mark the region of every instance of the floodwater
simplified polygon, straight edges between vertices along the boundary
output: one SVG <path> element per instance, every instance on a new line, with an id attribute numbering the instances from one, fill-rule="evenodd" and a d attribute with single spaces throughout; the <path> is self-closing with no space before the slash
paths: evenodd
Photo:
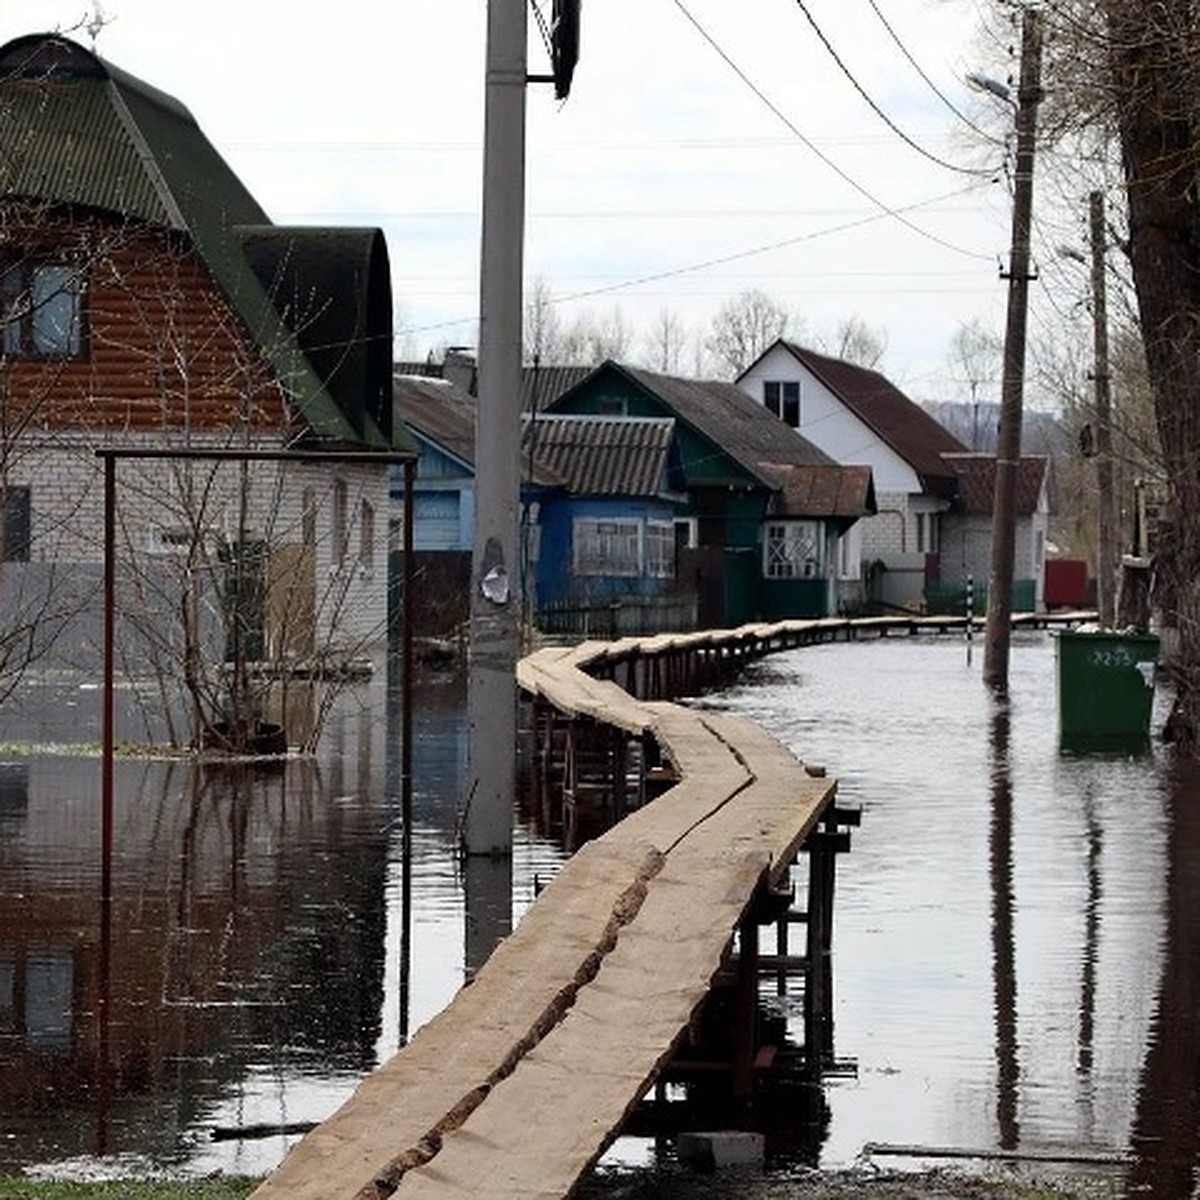
<path id="1" fill-rule="evenodd" d="M 961 641 L 909 639 L 799 649 L 754 664 L 735 688 L 701 702 L 759 720 L 808 762 L 824 764 L 864 817 L 838 867 L 834 944 L 835 1052 L 843 1068 L 823 1081 L 824 1117 L 803 1135 L 803 1161 L 833 1168 L 870 1156 L 887 1165 L 940 1161 L 944 1151 L 1119 1160 L 1130 1195 L 1190 1195 L 1200 1147 L 1200 774 L 1154 746 L 1143 756 L 1074 756 L 1058 749 L 1052 638 L 1029 633 L 1013 640 L 1010 709 L 998 713 Z M 317 760 L 259 769 L 119 761 L 111 930 L 101 929 L 99 761 L 73 753 L 14 756 L 0 765 L 0 1172 L 267 1171 L 299 1134 L 274 1132 L 323 1117 L 349 1095 L 359 1077 L 448 1001 L 462 981 L 475 918 L 452 848 L 467 737 L 461 682 L 442 677 L 418 685 L 414 715 L 413 862 L 404 887 L 395 714 L 380 683 L 352 691 L 340 701 Z M 0 724 L 0 739 L 94 740 L 94 697 L 60 685 L 22 708 L 23 730 Z M 563 852 L 524 822 L 516 835 L 511 908 L 518 917 Z M 607 1161 L 638 1169 L 654 1160 L 654 1143 L 622 1138 Z M 800 1164 L 784 1155 L 772 1163 L 777 1182 Z"/>

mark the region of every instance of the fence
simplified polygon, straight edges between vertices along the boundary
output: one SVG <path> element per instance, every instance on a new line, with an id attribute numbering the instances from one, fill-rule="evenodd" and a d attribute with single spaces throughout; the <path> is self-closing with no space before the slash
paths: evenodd
<path id="1" fill-rule="evenodd" d="M 624 597 L 603 602 L 577 603 L 566 602 L 540 606 L 536 614 L 535 623 L 540 632 L 550 635 L 607 638 L 648 635 L 663 632 L 688 632 L 697 628 L 697 597 L 693 595 L 677 595 L 666 597 Z"/>

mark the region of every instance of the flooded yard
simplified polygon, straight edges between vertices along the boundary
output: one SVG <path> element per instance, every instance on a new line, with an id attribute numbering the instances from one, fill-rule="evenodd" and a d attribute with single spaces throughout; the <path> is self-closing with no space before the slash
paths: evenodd
<path id="1" fill-rule="evenodd" d="M 1200 900 L 1200 774 L 1176 767 L 1158 746 L 1142 757 L 1068 755 L 1058 749 L 1053 639 L 1030 633 L 1013 641 L 1011 709 L 997 713 L 961 641 L 909 639 L 799 649 L 754 664 L 736 687 L 701 702 L 760 720 L 800 756 L 838 777 L 840 799 L 864 810 L 850 853 L 839 860 L 834 941 L 836 1074 L 824 1079 L 822 1113 L 773 1164 L 775 1186 L 806 1163 L 836 1168 L 870 1156 L 887 1166 L 945 1161 L 946 1150 L 1123 1161 L 1130 1193 L 1186 1196 L 1200 1150 L 1199 931 L 1192 919 Z M 81 754 L 9 754 L 0 768 L 0 1171 L 264 1171 L 278 1161 L 303 1124 L 327 1116 L 367 1071 L 445 1004 L 461 983 L 471 932 L 464 879 L 452 853 L 467 734 L 461 681 L 427 679 L 415 691 L 413 857 L 404 886 L 395 713 L 381 681 L 343 696 L 317 760 L 250 769 L 124 759 L 118 764 L 113 930 L 103 939 L 99 920 L 99 762 Z M 0 740 L 90 741 L 95 699 L 62 682 L 4 721 Z M 521 823 L 513 863 L 513 909 L 518 916 L 563 855 L 554 840 Z M 653 1142 L 622 1138 L 609 1161 L 634 1166 L 654 1161 Z M 770 1000 L 783 1020 L 799 1022 L 798 999 Z"/>

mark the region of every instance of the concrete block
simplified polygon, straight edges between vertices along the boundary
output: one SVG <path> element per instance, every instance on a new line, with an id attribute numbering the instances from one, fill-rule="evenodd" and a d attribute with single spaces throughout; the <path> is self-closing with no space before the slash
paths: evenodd
<path id="1" fill-rule="evenodd" d="M 686 1132 L 680 1134 L 677 1141 L 677 1153 L 680 1161 L 697 1169 L 709 1171 L 730 1167 L 762 1166 L 764 1159 L 764 1138 L 762 1134 L 748 1131 L 728 1130 L 724 1131 Z"/>

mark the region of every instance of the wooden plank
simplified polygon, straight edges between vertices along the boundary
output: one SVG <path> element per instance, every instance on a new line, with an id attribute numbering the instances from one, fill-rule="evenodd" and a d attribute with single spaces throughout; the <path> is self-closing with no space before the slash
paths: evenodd
<path id="1" fill-rule="evenodd" d="M 765 866 L 765 859 L 726 857 L 722 863 L 703 852 L 667 878 L 658 877 L 643 908 L 570 1013 L 462 1125 L 444 1139 L 440 1152 L 430 1163 L 402 1177 L 398 1197 L 563 1197 L 608 1144 L 626 1115 L 646 1091 L 706 994 L 712 975 Z M 715 867 L 718 873 L 696 872 L 697 860 Z"/>
<path id="2" fill-rule="evenodd" d="M 366 1079 L 345 1106 L 298 1145 L 272 1177 L 253 1194 L 259 1200 L 372 1197 L 378 1175 L 400 1180 L 400 1195 L 562 1196 L 602 1150 L 664 1062 L 705 995 L 759 880 L 780 875 L 834 793 L 832 781 L 811 779 L 784 746 L 749 721 L 633 700 L 611 681 L 592 679 L 577 668 L 602 651 L 587 645 L 568 652 L 546 649 L 523 663 L 523 683 L 571 715 L 590 715 L 631 731 L 652 732 L 683 780 L 570 859 L 466 989 L 400 1053 Z"/>

